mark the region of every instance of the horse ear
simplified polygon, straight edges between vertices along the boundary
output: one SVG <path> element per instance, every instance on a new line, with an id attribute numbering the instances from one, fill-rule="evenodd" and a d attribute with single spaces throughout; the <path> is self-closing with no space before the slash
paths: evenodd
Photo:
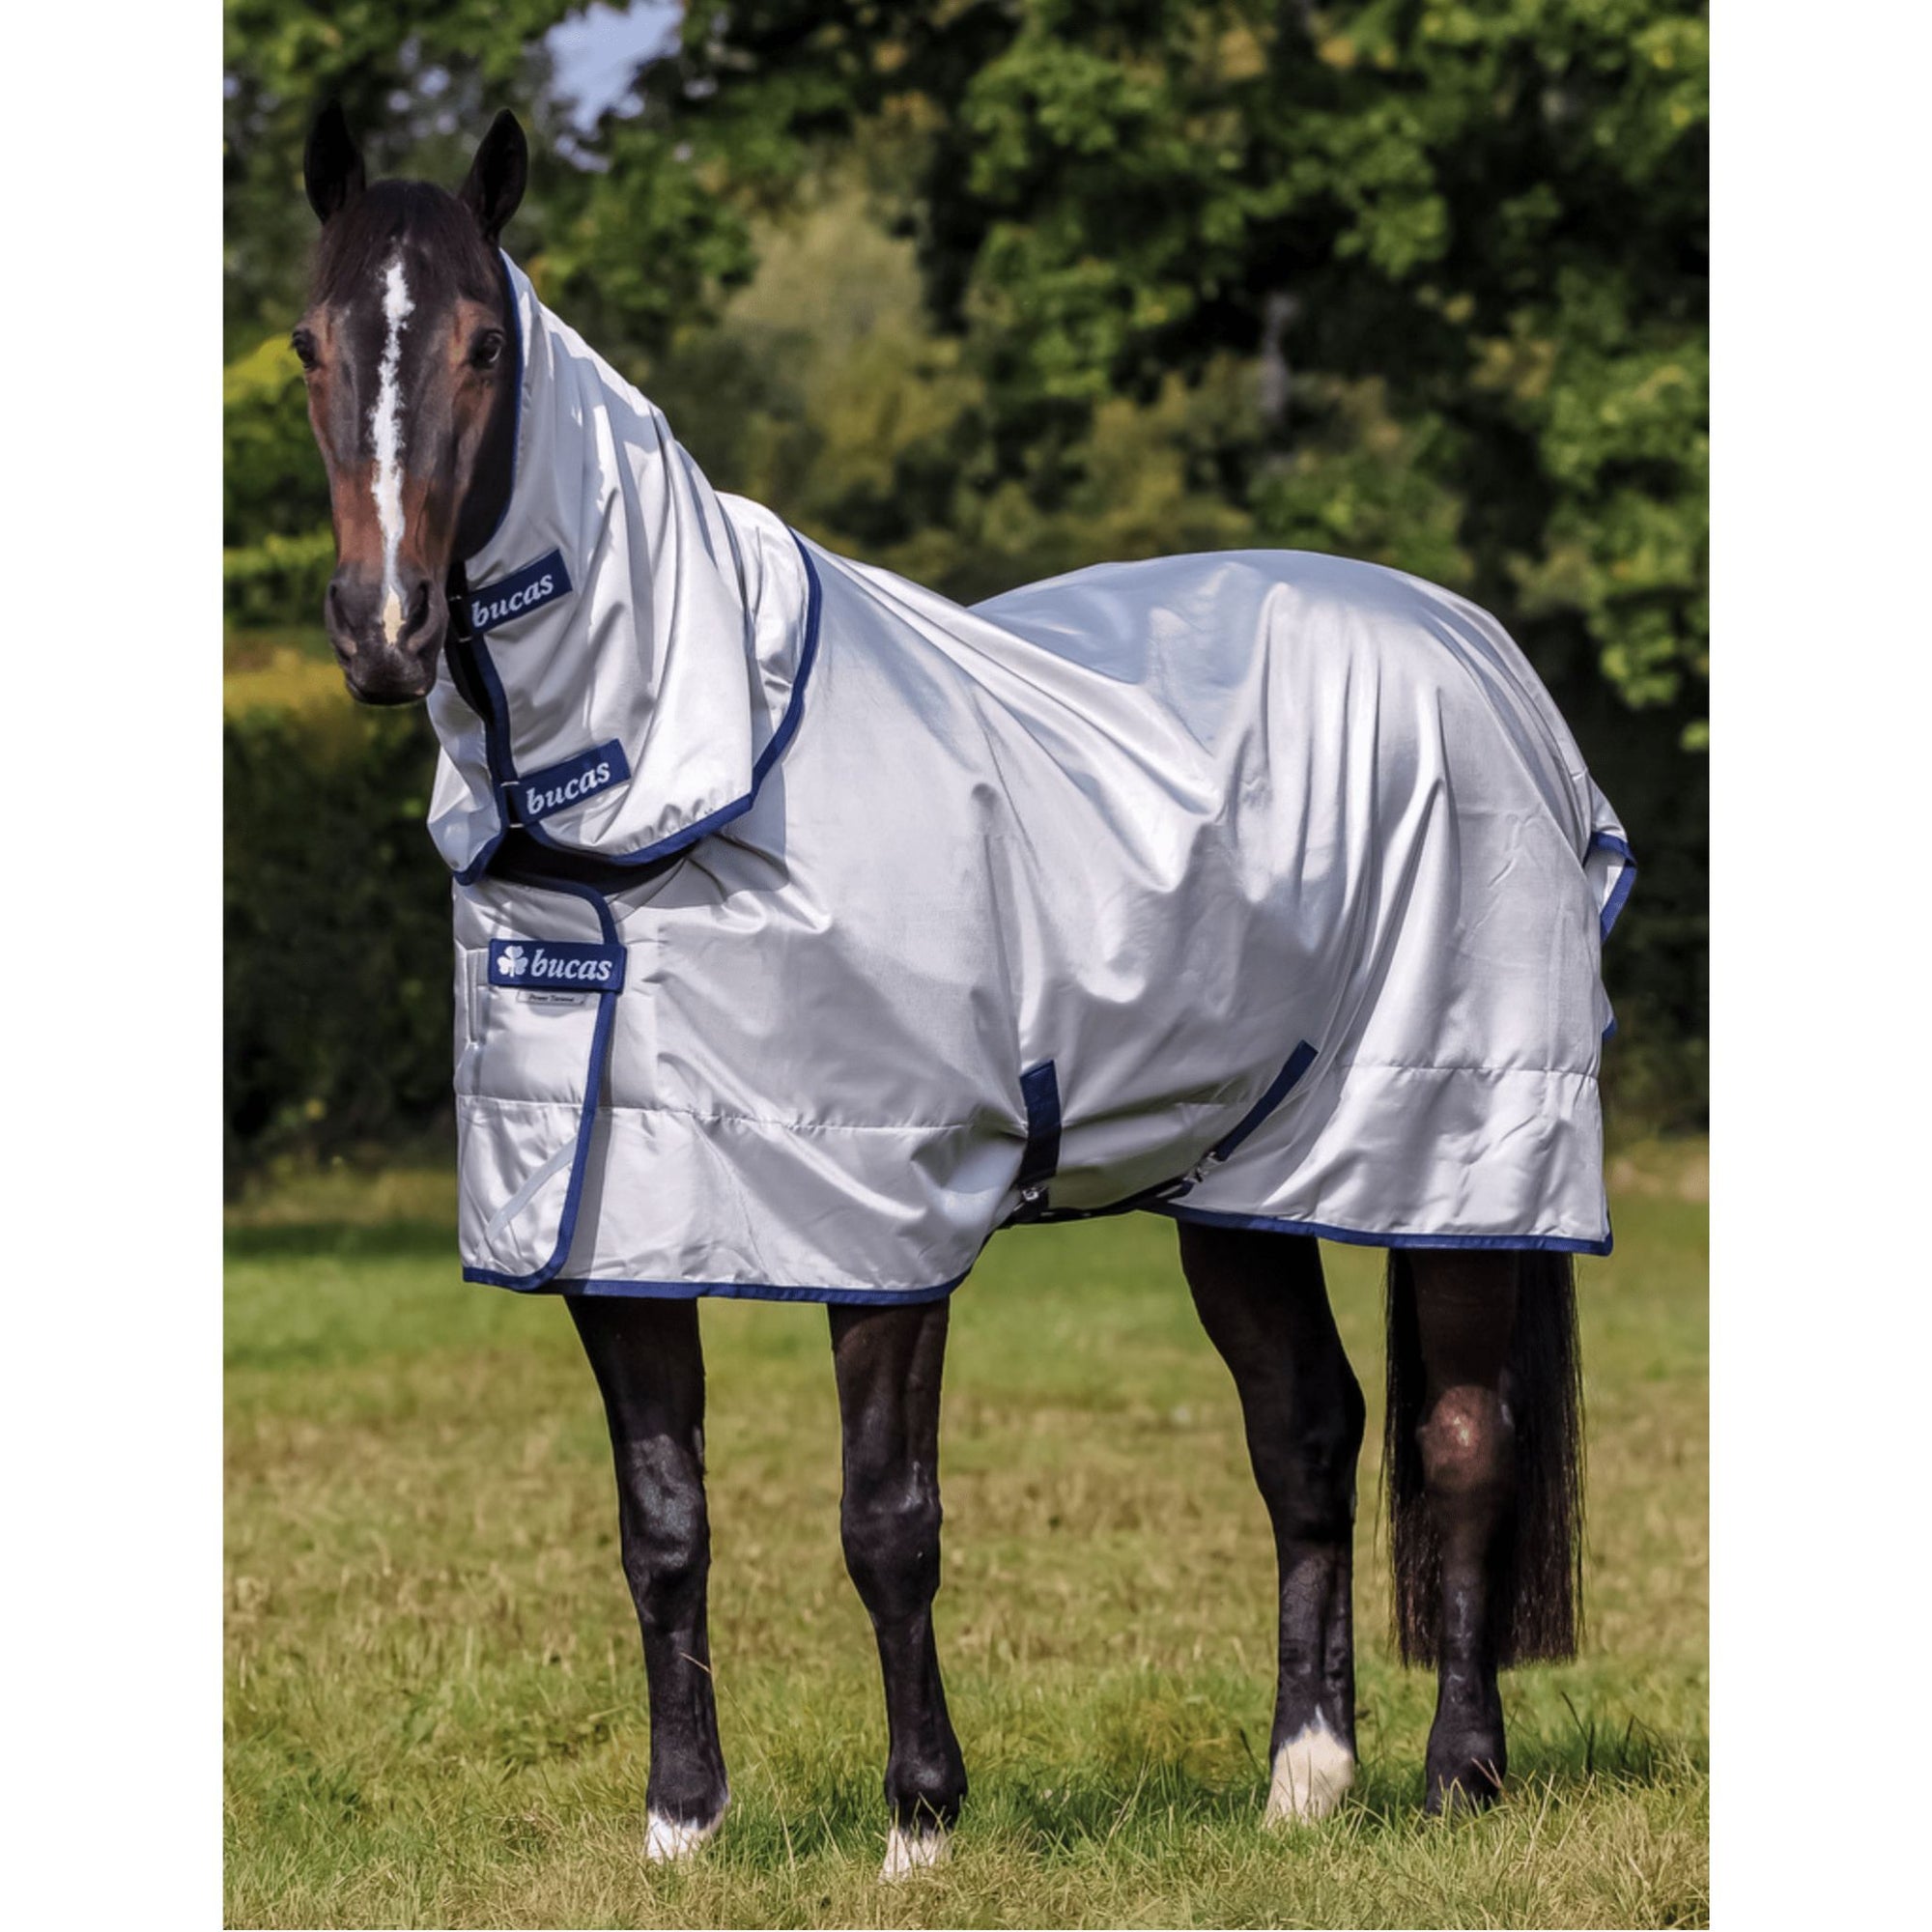
<path id="1" fill-rule="evenodd" d="M 332 99 L 320 112 L 310 129 L 304 153 L 304 177 L 307 198 L 320 220 L 326 223 L 361 195 L 365 185 L 364 165 L 338 100 Z"/>
<path id="2" fill-rule="evenodd" d="M 527 146 L 522 127 L 510 110 L 500 110 L 479 146 L 461 192 L 461 199 L 473 213 L 486 240 L 494 244 L 522 201 L 527 179 Z"/>

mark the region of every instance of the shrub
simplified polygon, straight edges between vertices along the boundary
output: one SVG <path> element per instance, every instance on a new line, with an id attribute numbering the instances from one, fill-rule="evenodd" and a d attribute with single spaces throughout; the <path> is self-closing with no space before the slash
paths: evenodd
<path id="1" fill-rule="evenodd" d="M 329 705 L 231 703 L 224 732 L 226 867 L 224 893 L 226 1151 L 232 1177 L 281 1152 L 328 1154 L 420 1134 L 450 1109 L 452 1030 L 448 876 L 423 823 L 436 746 L 423 711 L 360 712 L 336 689 Z"/>

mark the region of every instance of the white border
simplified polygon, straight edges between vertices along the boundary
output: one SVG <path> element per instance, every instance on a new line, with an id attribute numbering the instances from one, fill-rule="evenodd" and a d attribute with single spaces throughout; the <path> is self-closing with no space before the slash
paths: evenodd
<path id="1" fill-rule="evenodd" d="M 1932 20 L 1868 0 L 1829 10 L 1760 0 L 1717 9 L 1715 933 L 1715 1748 L 1717 1923 L 1756 1927 L 1896 1918 L 1913 1908 L 1930 1723 L 1924 1681 L 1929 1009 L 1920 794 L 1932 770 L 1925 554 L 1932 538 L 1924 76 L 1932 71 Z M 15 1662 L 8 1718 L 18 1763 L 9 1899 L 22 1922 L 61 1922 L 83 1874 L 89 1917 L 219 1922 L 219 16 L 113 6 L 79 33 L 30 16 L 14 29 L 17 71 L 63 77 L 11 104 L 1 140 L 14 298 L 0 310 L 0 354 L 10 374 L 14 554 L 7 573 L 7 783 L 15 812 L 5 977 L 16 1228 L 5 1410 Z"/>
<path id="2" fill-rule="evenodd" d="M 3 1418 L 9 1498 L 9 1918 L 19 1924 L 220 1922 L 220 14 L 115 4 L 79 14 L 29 9 L 9 20 L 11 93 L 0 133 L 10 274 L 0 319 L 10 543 L 4 576 L 9 893 L 0 968 L 7 1034 L 10 1241 Z"/>
<path id="3" fill-rule="evenodd" d="M 1922 1915 L 1921 1835 L 1931 1726 L 1924 1689 L 1926 1465 L 1932 1455 L 1932 1276 L 1927 1014 L 1932 1011 L 1921 797 L 1932 769 L 1926 449 L 1932 435 L 1932 312 L 1924 102 L 1932 32 L 1924 11 L 1862 0 L 1831 9 L 1730 0 L 1718 10 L 1716 122 L 1714 894 L 1714 1921 L 1738 1928 L 1900 1922 Z"/>

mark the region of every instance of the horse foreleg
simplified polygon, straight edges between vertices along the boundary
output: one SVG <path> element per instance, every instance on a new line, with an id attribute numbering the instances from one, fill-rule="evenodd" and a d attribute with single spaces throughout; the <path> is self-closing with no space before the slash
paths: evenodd
<path id="1" fill-rule="evenodd" d="M 1326 1817 L 1352 1781 L 1356 1765 L 1352 1628 L 1352 1543 L 1356 1471 L 1366 1408 L 1333 1321 L 1315 1239 L 1182 1223 L 1179 1232 L 1182 1264 L 1204 1327 L 1232 1373 L 1240 1401 L 1252 1466 L 1273 1528 L 1279 1574 L 1279 1662 L 1266 1822 Z"/>
<path id="2" fill-rule="evenodd" d="M 1415 1320 L 1423 1383 L 1421 1419 L 1416 1434 L 1426 1501 L 1439 1561 L 1438 1700 L 1427 1749 L 1427 1809 L 1435 1813 L 1456 1804 L 1486 1806 L 1499 1793 L 1508 1763 L 1497 1676 L 1502 1602 L 1499 1571 L 1516 1501 L 1516 1434 L 1505 1373 L 1516 1308 L 1517 1257 L 1510 1253 L 1417 1250 L 1408 1257 L 1413 1272 Z"/>
<path id="3" fill-rule="evenodd" d="M 690 1855 L 718 1829 L 729 1796 L 718 1732 L 706 1617 L 709 1538 L 702 1458 L 704 1378 L 696 1306 L 689 1301 L 572 1297 L 569 1304 L 604 1397 L 616 1468 L 622 1562 L 640 1625 L 649 1700 L 650 1733 L 645 1857 L 657 1861 Z"/>
<path id="4" fill-rule="evenodd" d="M 967 1788 L 963 1760 L 949 1717 L 935 1647 L 931 1608 L 940 1579 L 939 1408 L 949 1307 L 946 1300 L 903 1308 L 831 1307 L 831 1335 L 842 1427 L 841 1535 L 846 1564 L 874 1628 L 882 1670 L 889 1738 L 885 1791 L 893 1822 L 882 1875 L 893 1879 L 942 1860 Z"/>

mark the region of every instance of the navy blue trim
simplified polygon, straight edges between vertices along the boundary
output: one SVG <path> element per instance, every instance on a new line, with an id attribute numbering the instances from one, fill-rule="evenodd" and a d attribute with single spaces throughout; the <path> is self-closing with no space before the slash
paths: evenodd
<path id="1" fill-rule="evenodd" d="M 1216 1163 L 1225 1162 L 1236 1151 L 1288 1096 L 1317 1057 L 1317 1048 L 1303 1040 L 1298 1042 L 1289 1059 L 1256 1103 L 1228 1135 L 1212 1147 L 1208 1157 Z"/>
<path id="2" fill-rule="evenodd" d="M 1550 1236 L 1441 1236 L 1377 1233 L 1345 1229 L 1318 1222 L 1219 1212 L 1172 1204 L 1154 1204 L 1148 1209 L 1176 1219 L 1214 1227 L 1311 1236 L 1336 1242 L 1392 1249 L 1426 1248 L 1505 1251 L 1556 1252 L 1606 1256 L 1612 1251 L 1613 1230 L 1599 1242 Z"/>
<path id="3" fill-rule="evenodd" d="M 916 1305 L 946 1298 L 965 1281 L 965 1274 L 930 1288 L 871 1290 L 859 1288 L 687 1281 L 575 1279 L 535 1283 L 524 1287 L 486 1271 L 465 1267 L 464 1280 L 512 1288 L 525 1293 L 550 1293 L 572 1295 L 687 1300 L 706 1297 L 877 1306 Z"/>
<path id="4" fill-rule="evenodd" d="M 1258 1101 L 1228 1134 L 1213 1146 L 1189 1173 L 1139 1190 L 1120 1200 L 1091 1208 L 1052 1208 L 1039 1201 L 1025 1204 L 1004 1224 L 1055 1223 L 1111 1216 L 1158 1207 L 1190 1191 L 1208 1166 L 1221 1164 L 1281 1104 L 1317 1058 L 1319 1050 L 1304 1040 L 1299 1043 Z"/>
<path id="5" fill-rule="evenodd" d="M 453 680 L 465 703 L 477 715 L 483 726 L 485 757 L 497 822 L 497 829 L 467 867 L 455 869 L 458 884 L 472 884 L 487 871 L 510 831 L 508 805 L 516 781 L 503 755 L 509 735 L 500 685 L 496 680 L 493 666 L 485 675 L 487 659 L 469 627 L 467 576 L 464 572 L 462 595 L 450 599 L 453 627 L 445 644 Z"/>
<path id="6" fill-rule="evenodd" d="M 617 992 L 598 991 L 599 1007 L 584 1084 L 585 1089 L 557 1241 L 545 1264 L 526 1275 L 512 1276 L 496 1270 L 465 1267 L 464 1279 L 524 1292 L 538 1290 L 548 1284 L 567 1259 L 574 1237 L 592 1132 L 599 1104 L 615 1014 Z M 595 908 L 607 946 L 622 946 L 616 923 L 603 895 L 590 887 L 560 880 L 543 883 L 539 889 L 570 894 Z"/>
<path id="7" fill-rule="evenodd" d="M 484 725 L 486 760 L 492 779 L 492 792 L 498 827 L 468 867 L 455 870 L 457 883 L 471 884 L 485 873 L 510 830 L 506 785 L 514 781 L 514 774 L 501 769 L 489 705 L 490 700 L 476 666 L 475 639 L 470 631 L 467 561 L 463 566 L 463 596 L 451 600 L 452 617 L 460 620 L 460 635 L 453 632 L 445 645 L 459 693 Z M 521 471 L 521 450 L 526 392 L 529 378 L 527 349 L 512 265 L 506 251 L 498 250 L 509 318 L 516 344 L 518 375 L 513 400 L 512 474 L 497 522 L 472 554 L 480 554 L 499 536 L 514 504 Z M 504 744 L 508 742 L 507 724 L 503 728 Z"/>
<path id="8" fill-rule="evenodd" d="M 512 469 L 510 488 L 505 495 L 497 523 L 472 554 L 481 553 L 501 532 L 515 499 L 520 465 L 525 392 L 528 377 L 526 347 L 512 265 L 506 252 L 499 248 L 498 255 L 502 269 L 507 309 L 516 345 L 518 377 L 513 403 Z"/>
<path id="9" fill-rule="evenodd" d="M 1625 840 L 1605 831 L 1598 830 L 1592 833 L 1588 850 L 1605 849 L 1622 858 L 1625 863 L 1600 914 L 1600 941 L 1607 941 L 1634 885 L 1637 869 L 1632 849 Z"/>
<path id="10" fill-rule="evenodd" d="M 1060 1158 L 1062 1131 L 1062 1108 L 1054 1061 L 1047 1060 L 1021 1073 L 1020 1086 L 1026 1113 L 1027 1140 L 1015 1183 L 1023 1190 L 1043 1184 L 1056 1175 Z"/>
<path id="11" fill-rule="evenodd" d="M 616 868 L 643 867 L 681 851 L 751 810 L 764 778 L 788 746 L 798 727 L 808 682 L 818 650 L 822 591 L 819 577 L 802 538 L 791 531 L 807 575 L 809 593 L 804 633 L 784 715 L 753 768 L 747 794 L 650 846 L 628 853 L 593 855 L 602 863 Z M 507 700 L 484 639 L 472 637 L 461 640 L 485 691 L 489 708 L 484 717 L 487 757 L 502 818 L 506 789 L 518 782 L 507 750 L 511 742 Z M 534 822 L 519 828 L 540 844 L 579 857 L 582 849 L 554 838 Z M 471 883 L 484 869 L 504 836 L 501 831 L 469 868 L 457 874 L 460 883 Z"/>

